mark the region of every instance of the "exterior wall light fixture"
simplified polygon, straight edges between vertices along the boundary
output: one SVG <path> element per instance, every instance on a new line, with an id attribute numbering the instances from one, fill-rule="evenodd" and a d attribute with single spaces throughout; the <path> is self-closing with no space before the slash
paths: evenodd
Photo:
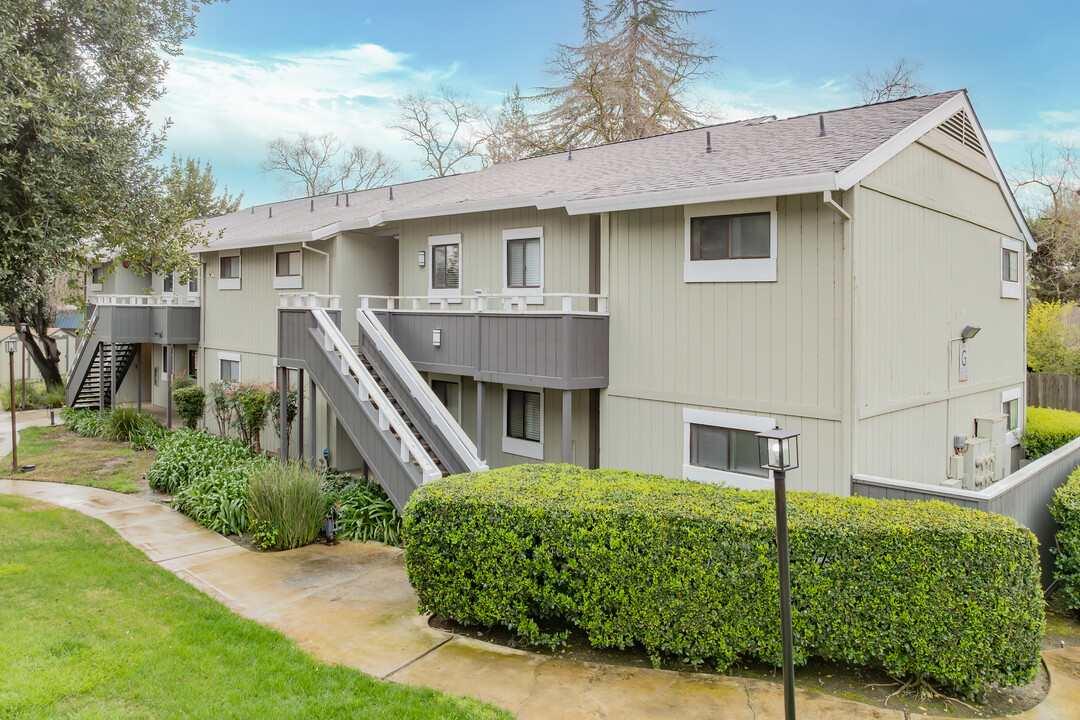
<path id="1" fill-rule="evenodd" d="M 442 332 L 441 328 L 435 328 L 433 331 L 432 341 L 433 347 L 437 348 L 441 347 L 442 337 Z"/>
<path id="2" fill-rule="evenodd" d="M 423 250 L 418 250 L 418 267 L 424 267 L 426 263 L 426 252 Z"/>

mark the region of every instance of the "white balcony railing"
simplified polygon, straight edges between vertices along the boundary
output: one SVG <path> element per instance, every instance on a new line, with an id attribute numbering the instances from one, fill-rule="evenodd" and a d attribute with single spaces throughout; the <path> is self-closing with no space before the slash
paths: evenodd
<path id="1" fill-rule="evenodd" d="M 335 310 L 340 309 L 340 296 L 323 294 L 312 292 L 285 292 L 280 294 L 279 308 L 319 308 Z"/>
<path id="2" fill-rule="evenodd" d="M 88 303 L 105 306 L 169 306 L 198 307 L 200 303 L 198 295 L 182 295 L 175 293 L 166 293 L 159 295 L 149 295 L 97 294 L 88 297 Z"/>
<path id="3" fill-rule="evenodd" d="M 486 312 L 550 313 L 608 315 L 608 297 L 604 294 L 569 293 L 515 294 L 497 294 L 477 293 L 458 297 L 432 296 L 394 296 L 360 295 L 360 310 L 383 309 L 406 312 L 417 311 L 445 311 L 479 313 Z M 541 298 L 543 302 L 537 302 L 535 298 Z M 595 301 L 595 311 L 591 302 Z"/>

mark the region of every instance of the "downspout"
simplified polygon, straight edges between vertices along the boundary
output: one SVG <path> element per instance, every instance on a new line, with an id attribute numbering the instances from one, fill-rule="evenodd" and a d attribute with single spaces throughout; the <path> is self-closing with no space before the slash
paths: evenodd
<path id="1" fill-rule="evenodd" d="M 844 435 L 841 445 L 844 449 L 845 457 L 841 459 L 841 467 L 846 469 L 847 493 L 851 492 L 851 479 L 857 471 L 857 428 L 859 420 L 857 393 L 856 363 L 853 358 L 858 349 L 855 320 L 855 282 L 856 264 L 854 256 L 854 237 L 852 217 L 833 197 L 831 190 L 824 190 L 822 197 L 823 202 L 841 218 L 842 226 L 841 234 L 843 253 L 841 267 L 845 277 L 842 303 L 844 307 L 845 331 L 840 344 L 844 355 L 841 365 L 847 372 L 842 382 L 841 417 L 846 417 L 848 427 L 841 431 Z M 854 190 L 850 200 L 854 203 Z"/>
<path id="2" fill-rule="evenodd" d="M 833 199 L 831 190 L 825 190 L 823 193 L 823 202 L 827 205 L 843 218 L 844 221 L 851 221 L 852 217 L 848 212 Z"/>

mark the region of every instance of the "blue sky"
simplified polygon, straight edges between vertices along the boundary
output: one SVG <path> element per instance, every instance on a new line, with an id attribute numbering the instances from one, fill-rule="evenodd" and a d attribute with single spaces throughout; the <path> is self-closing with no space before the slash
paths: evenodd
<path id="1" fill-rule="evenodd" d="M 437 1 L 234 0 L 204 8 L 183 56 L 173 59 L 166 83 L 169 93 L 153 110 L 157 118 L 171 117 L 168 151 L 207 159 L 231 192 L 245 191 L 244 204 L 267 202 L 296 194 L 259 170 L 267 140 L 279 135 L 333 131 L 342 139 L 388 151 L 402 161 L 404 180 L 422 177 L 415 150 L 385 126 L 394 115 L 393 97 L 406 91 L 432 91 L 441 82 L 468 93 L 474 100 L 494 106 L 516 82 L 526 92 L 545 83 L 544 64 L 555 43 L 576 43 L 580 38 L 580 1 L 552 0 L 542 3 Z M 879 68 L 904 55 L 923 64 L 922 79 L 934 90 L 965 88 L 1006 172 L 1023 164 L 1031 144 L 1073 138 L 1080 144 L 1080 2 L 1036 0 L 1025 5 L 1001 0 L 883 3 L 869 1 L 710 3 L 693 0 L 680 6 L 713 11 L 692 23 L 693 33 L 712 42 L 719 57 L 713 76 L 697 85 L 694 93 L 728 120 L 767 114 L 786 116 L 859 104 L 855 79 L 867 67 Z"/>

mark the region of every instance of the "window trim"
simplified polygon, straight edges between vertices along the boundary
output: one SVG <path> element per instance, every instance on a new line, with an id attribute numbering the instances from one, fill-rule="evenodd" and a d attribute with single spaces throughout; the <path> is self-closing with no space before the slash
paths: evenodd
<path id="1" fill-rule="evenodd" d="M 545 284 L 545 249 L 544 226 L 532 227 L 506 229 L 502 230 L 502 276 L 503 294 L 508 295 L 525 297 L 526 304 L 531 305 L 544 304 L 543 296 Z M 539 255 L 539 266 L 540 283 L 538 288 L 513 288 L 509 286 L 508 245 L 508 240 L 527 240 L 530 239 L 539 239 Z M 524 295 L 523 290 L 527 290 L 534 294 Z"/>
<path id="2" fill-rule="evenodd" d="M 219 290 L 240 290 L 242 277 L 242 257 L 240 253 L 233 255 L 220 255 L 218 258 L 218 273 L 219 275 L 217 285 Z M 236 278 L 225 278 L 221 276 L 221 264 L 223 260 L 234 256 L 237 260 L 238 274 Z"/>
<path id="3" fill-rule="evenodd" d="M 762 432 L 776 427 L 775 419 L 765 417 L 691 408 L 683 408 L 683 478 L 708 483 L 722 483 L 741 489 L 773 489 L 773 474 L 770 470 L 767 478 L 756 477 L 736 472 L 713 469 L 690 464 L 690 449 L 691 425 L 699 425 L 755 432 Z"/>
<path id="4" fill-rule="evenodd" d="M 1006 251 L 1017 252 L 1018 265 L 1017 282 L 1009 281 L 1002 278 L 1001 283 L 1001 297 L 1009 299 L 1021 299 L 1023 294 L 1024 272 L 1024 243 L 1004 236 L 1001 239 L 1001 253 L 999 257 L 999 276 L 1003 267 L 1004 255 Z"/>
<path id="5" fill-rule="evenodd" d="M 273 285 L 274 289 L 300 289 L 303 285 L 303 254 L 301 248 L 297 248 L 280 250 L 276 248 L 274 250 L 274 278 Z M 299 273 L 295 275 L 278 275 L 278 268 L 277 264 L 279 255 L 285 253 L 294 253 L 298 253 L 300 260 L 300 266 Z"/>
<path id="6" fill-rule="evenodd" d="M 429 298 L 446 298 L 451 303 L 461 303 L 461 290 L 463 283 L 464 258 L 462 237 L 460 233 L 428 236 L 428 247 L 425 271 Z M 434 266 L 433 247 L 439 245 L 451 245 L 452 243 L 458 245 L 458 261 L 459 265 L 458 274 L 458 288 L 437 289 L 432 286 L 432 274 Z M 429 303 L 440 303 L 439 299 L 430 299 Z"/>
<path id="7" fill-rule="evenodd" d="M 104 286 L 104 281 L 106 273 L 103 264 L 91 265 L 90 281 L 89 286 L 91 292 L 103 292 Z M 94 271 L 101 270 L 101 275 L 100 282 L 94 280 Z"/>
<path id="8" fill-rule="evenodd" d="M 511 385 L 503 385 L 501 413 L 502 421 L 502 452 L 541 461 L 544 460 L 545 393 L 543 388 Z M 533 441 L 509 437 L 508 432 L 508 390 L 515 390 L 540 394 L 540 441 Z"/>
<path id="9" fill-rule="evenodd" d="M 1012 447 L 1018 445 L 1020 441 L 1019 437 L 1023 430 L 1025 422 L 1025 406 L 1023 400 L 1023 385 L 1001 391 L 1001 401 L 998 409 L 1007 402 L 1014 400 L 1018 400 L 1017 413 L 1017 428 L 1014 430 L 1006 430 L 1005 436 L 1007 446 Z"/>
<path id="10" fill-rule="evenodd" d="M 243 377 L 242 372 L 242 368 L 241 355 L 238 353 L 218 351 L 217 358 L 218 380 L 221 381 L 226 379 L 222 377 L 221 368 L 221 361 L 235 361 L 237 364 L 237 373 L 238 377 L 234 380 L 237 382 L 241 382 Z"/>
<path id="11" fill-rule="evenodd" d="M 759 199 L 684 206 L 684 248 L 683 281 L 687 283 L 721 282 L 725 283 L 744 282 L 775 282 L 777 278 L 778 216 L 775 197 Z M 737 258 L 710 260 L 691 260 L 691 220 L 695 218 L 770 213 L 770 252 L 768 257 L 756 258 Z"/>

